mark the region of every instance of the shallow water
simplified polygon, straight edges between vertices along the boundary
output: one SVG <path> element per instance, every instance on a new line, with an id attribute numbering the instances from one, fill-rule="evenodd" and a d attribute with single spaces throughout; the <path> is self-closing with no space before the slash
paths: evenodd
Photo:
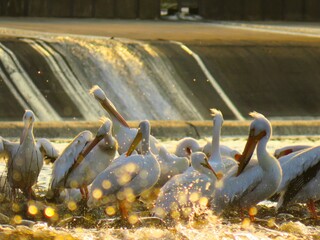
<path id="1" fill-rule="evenodd" d="M 44 200 L 34 203 L 15 205 L 10 202 L 3 202 L 0 208 L 0 213 L 10 217 L 7 219 L 0 214 L 0 239 L 10 236 L 17 239 L 24 237 L 28 239 L 38 238 L 57 239 L 320 239 L 320 222 L 310 219 L 308 212 L 303 205 L 296 205 L 289 209 L 289 213 L 275 214 L 275 204 L 269 201 L 264 201 L 258 205 L 257 221 L 252 223 L 246 219 L 241 219 L 238 213 L 231 213 L 218 218 L 209 211 L 187 223 L 183 222 L 168 226 L 157 219 L 147 218 L 148 212 L 142 204 L 138 204 L 133 210 L 143 219 L 134 226 L 125 225 L 115 219 L 106 218 L 103 212 L 88 213 L 81 217 L 80 207 L 76 210 L 70 212 L 70 206 L 51 206 L 58 214 L 58 219 L 44 217 L 42 213 L 48 209 L 48 204 L 44 205 Z M 273 153 L 275 149 L 288 145 L 294 144 L 317 145 L 320 139 L 320 135 L 307 137 L 293 136 L 291 137 L 273 137 L 268 146 L 268 150 Z M 51 164 L 45 164 L 39 176 L 37 187 L 40 197 L 44 194 L 47 188 L 51 173 Z M 245 144 L 246 137 L 222 137 L 222 143 L 241 152 Z M 54 143 L 61 152 L 68 143 L 70 139 L 58 140 L 53 138 Z M 173 151 L 176 141 L 167 139 L 162 141 L 169 151 Z M 23 209 L 30 209 L 30 205 L 36 206 L 39 212 L 34 215 L 26 214 Z M 5 171 L 5 163 L 3 160 L 0 164 L 0 172 Z M 207 139 L 201 139 L 200 143 L 204 145 Z"/>

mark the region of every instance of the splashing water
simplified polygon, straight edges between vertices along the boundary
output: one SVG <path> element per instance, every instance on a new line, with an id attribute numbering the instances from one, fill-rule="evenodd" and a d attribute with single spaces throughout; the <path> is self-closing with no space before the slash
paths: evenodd
<path id="1" fill-rule="evenodd" d="M 276 215 L 274 212 L 274 203 L 267 201 L 260 203 L 257 208 L 257 222 L 251 223 L 249 219 L 240 219 L 238 213 L 232 213 L 227 216 L 219 217 L 213 215 L 211 211 L 187 223 L 183 222 L 179 222 L 173 226 L 165 227 L 161 222 L 145 219 L 135 226 L 128 226 L 115 223 L 114 219 L 107 219 L 103 212 L 99 213 L 100 221 L 96 219 L 90 219 L 90 215 L 85 215 L 81 217 L 76 217 L 80 206 L 75 202 L 70 201 L 65 208 L 67 213 L 54 223 L 56 227 L 50 226 L 53 222 L 47 219 L 48 223 L 41 219 L 35 222 L 22 219 L 18 214 L 14 215 L 11 220 L 7 219 L 9 225 L 0 225 L 0 238 L 7 236 L 15 237 L 46 238 L 49 236 L 53 239 L 276 239 L 295 239 L 299 238 L 312 239 L 318 239 L 320 231 L 319 224 L 308 218 L 305 208 L 301 206 L 297 206 L 292 210 L 295 214 L 280 214 Z M 296 137 L 278 138 L 274 137 L 268 144 L 268 149 L 271 153 L 277 148 L 293 144 L 303 144 L 314 145 L 319 139 L 319 137 Z M 52 218 L 61 206 L 44 206 L 37 202 L 29 205 L 28 212 L 35 215 L 43 211 L 47 214 L 47 218 Z M 38 180 L 38 186 L 41 192 L 46 191 L 51 172 L 51 165 L 44 165 Z M 244 137 L 230 137 L 226 138 L 222 138 L 222 143 L 241 152 L 246 140 Z M 162 142 L 170 151 L 174 151 L 176 140 L 166 140 Z M 148 215 L 141 205 L 135 208 L 135 212 L 141 216 Z M 61 152 L 69 140 L 54 143 Z M 8 206 L 1 206 L 1 213 L 6 214 Z M 1 162 L 0 171 L 4 171 L 5 167 L 4 162 Z M 204 145 L 208 139 L 201 139 L 199 144 Z M 0 214 L 0 224 L 5 222 Z M 24 225 L 16 225 L 19 223 Z"/>

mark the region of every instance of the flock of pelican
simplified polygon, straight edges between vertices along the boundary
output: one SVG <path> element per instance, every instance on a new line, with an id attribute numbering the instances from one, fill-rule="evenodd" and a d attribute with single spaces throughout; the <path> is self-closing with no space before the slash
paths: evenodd
<path id="1" fill-rule="evenodd" d="M 36 182 L 45 158 L 52 159 L 53 165 L 51 178 L 46 196 L 47 201 L 59 201 L 63 191 L 78 189 L 83 200 L 89 208 L 104 207 L 107 214 L 114 215 L 118 210 L 123 220 L 129 219 L 133 202 L 140 200 L 147 203 L 151 213 L 156 217 L 175 220 L 190 217 L 198 210 L 210 208 L 218 215 L 231 209 L 248 210 L 250 218 L 254 221 L 255 211 L 249 211 L 261 201 L 272 198 L 277 200 L 277 210 L 293 203 L 306 203 L 312 216 L 317 219 L 315 202 L 320 199 L 320 147 L 296 145 L 276 150 L 274 154 L 270 154 L 267 149 L 267 144 L 272 135 L 272 127 L 270 121 L 262 114 L 255 112 L 249 113 L 253 120 L 250 125 L 248 140 L 242 153 L 220 144 L 221 129 L 223 125 L 223 115 L 219 110 L 211 109 L 213 120 L 212 142 L 202 147 L 195 139 L 188 137 L 179 140 L 174 153 L 170 153 L 154 136 L 150 135 L 150 124 L 147 120 L 141 121 L 138 128 L 131 128 L 99 86 L 94 86 L 90 92 L 109 114 L 110 118 L 103 118 L 102 123 L 95 136 L 89 131 L 80 132 L 60 154 L 47 138 L 35 140 L 33 133 L 33 125 L 35 117 L 32 111 L 27 109 L 23 117 L 24 127 L 19 143 L 12 142 L 0 137 L 0 154 L 7 157 L 7 180 L 15 196 L 17 191 L 21 190 L 27 199 L 37 199 L 32 187 Z M 256 148 L 257 159 L 251 159 Z"/>

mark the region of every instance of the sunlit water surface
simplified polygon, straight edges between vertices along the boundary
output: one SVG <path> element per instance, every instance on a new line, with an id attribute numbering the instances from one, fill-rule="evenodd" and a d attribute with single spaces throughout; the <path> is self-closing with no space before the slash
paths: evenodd
<path id="1" fill-rule="evenodd" d="M 238 215 L 234 214 L 230 216 L 218 217 L 214 216 L 210 212 L 199 220 L 186 223 L 180 223 L 169 227 L 156 223 L 142 222 L 138 227 L 131 227 L 118 225 L 102 224 L 98 226 L 86 228 L 81 224 L 77 225 L 75 219 L 75 224 L 70 227 L 70 225 L 51 226 L 47 222 L 39 221 L 34 225 L 26 226 L 0 225 L 0 239 L 12 235 L 17 237 L 17 239 L 23 236 L 28 238 L 77 239 L 276 239 L 320 239 L 320 230 L 319 221 L 314 221 L 310 219 L 304 206 L 298 206 L 289 214 L 285 214 L 275 215 L 274 210 L 275 203 L 266 201 L 259 204 L 257 218 L 257 222 L 253 223 L 240 219 Z M 269 153 L 273 153 L 275 149 L 291 144 L 317 145 L 320 139 L 318 136 L 303 137 L 297 136 L 298 137 L 273 137 L 268 144 Z M 45 164 L 40 174 L 37 187 L 43 192 L 47 189 L 51 174 L 52 165 Z M 241 152 L 245 144 L 246 137 L 226 137 L 222 139 L 222 143 Z M 55 145 L 61 152 L 71 139 L 58 140 L 53 139 Z M 167 139 L 162 141 L 169 151 L 173 151 L 175 147 L 176 141 Z M 0 161 L 0 172 L 5 171 L 5 161 Z M 208 139 L 199 139 L 200 143 L 204 145 Z M 294 216 L 295 213 L 300 216 Z"/>

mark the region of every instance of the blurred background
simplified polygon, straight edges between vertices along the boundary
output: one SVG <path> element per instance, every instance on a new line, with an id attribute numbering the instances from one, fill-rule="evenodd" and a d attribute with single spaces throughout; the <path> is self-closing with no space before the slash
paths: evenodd
<path id="1" fill-rule="evenodd" d="M 263 113 L 270 118 L 284 120 L 301 119 L 314 120 L 320 118 L 320 52 L 319 37 L 320 1 L 313 0 L 56 0 L 0 0 L 0 121 L 20 121 L 25 109 L 33 109 L 39 121 L 95 121 L 105 112 L 88 92 L 93 85 L 99 85 L 127 120 L 211 120 L 209 108 L 220 108 L 227 120 L 248 120 L 248 112 L 255 110 Z"/>
<path id="2" fill-rule="evenodd" d="M 320 2 L 316 0 L 54 0 L 0 0 L 0 12 L 1 16 L 55 17 L 80 17 L 95 18 L 154 19 L 177 14 L 184 15 L 188 14 L 197 15 L 205 19 L 228 20 L 283 20 L 306 21 L 318 21 L 320 17 L 319 11 L 320 7 Z"/>

